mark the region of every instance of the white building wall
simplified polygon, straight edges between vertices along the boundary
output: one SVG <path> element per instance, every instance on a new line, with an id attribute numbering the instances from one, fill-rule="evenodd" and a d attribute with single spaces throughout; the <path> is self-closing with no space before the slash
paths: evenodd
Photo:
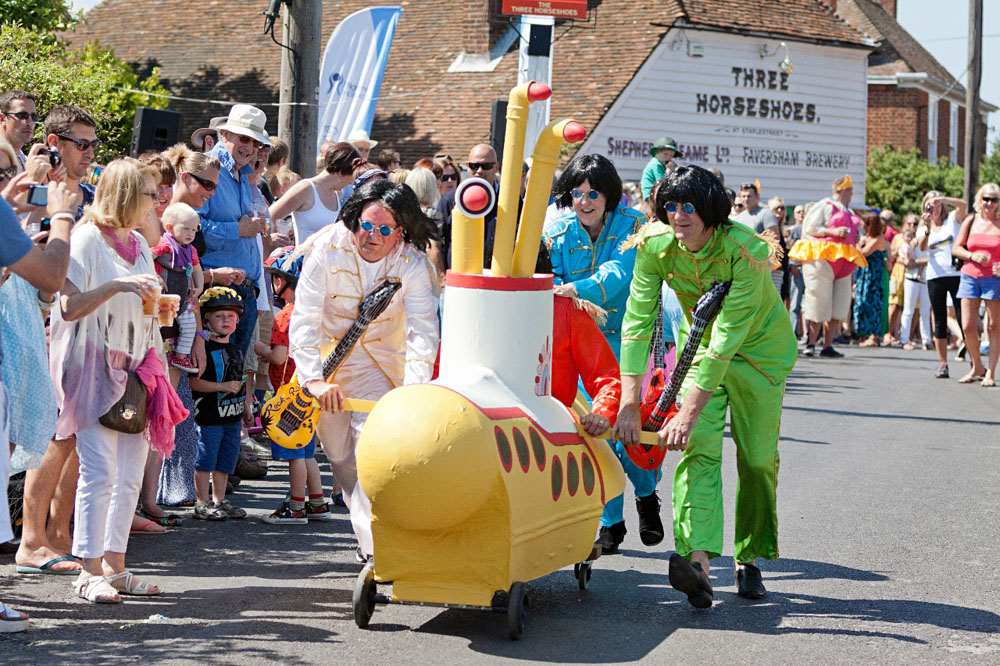
<path id="1" fill-rule="evenodd" d="M 854 183 L 854 202 L 864 202 L 867 106 L 867 54 L 865 50 L 788 42 L 793 72 L 785 75 L 778 66 L 785 56 L 777 40 L 675 28 L 668 33 L 576 154 L 601 153 L 613 160 L 623 179 L 638 181 L 649 156 L 648 149 L 659 136 L 673 136 L 685 153 L 680 162 L 721 169 L 728 186 L 737 189 L 740 182 L 760 180 L 763 197 L 782 196 L 788 204 L 817 200 L 830 194 L 832 181 L 848 172 Z M 691 57 L 692 45 L 703 47 L 703 57 Z M 762 45 L 776 55 L 759 56 Z M 760 116 L 762 102 L 767 110 L 766 118 Z"/>

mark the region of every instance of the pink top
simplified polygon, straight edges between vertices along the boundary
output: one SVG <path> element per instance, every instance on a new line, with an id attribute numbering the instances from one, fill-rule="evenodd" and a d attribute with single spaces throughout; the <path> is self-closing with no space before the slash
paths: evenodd
<path id="1" fill-rule="evenodd" d="M 986 234 L 970 234 L 967 239 L 966 248 L 971 252 L 986 252 L 990 254 L 990 261 L 984 266 L 971 261 L 965 261 L 961 270 L 962 273 L 974 278 L 979 278 L 993 276 L 992 266 L 1000 261 L 1000 235 Z"/>

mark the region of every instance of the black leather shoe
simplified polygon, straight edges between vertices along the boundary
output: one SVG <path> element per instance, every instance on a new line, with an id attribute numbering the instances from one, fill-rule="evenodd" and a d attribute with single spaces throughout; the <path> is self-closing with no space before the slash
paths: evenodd
<path id="1" fill-rule="evenodd" d="M 639 516 L 639 523 L 640 539 L 644 545 L 651 546 L 659 544 L 664 539 L 664 530 L 660 515 L 660 502 L 655 491 L 651 495 L 636 498 L 636 504 Z"/>
<path id="2" fill-rule="evenodd" d="M 712 606 L 713 600 L 713 590 L 707 575 L 698 563 L 691 563 L 677 553 L 673 553 L 669 559 L 669 580 L 673 588 L 687 595 L 688 601 L 693 607 L 700 609 L 706 609 Z"/>
<path id="3" fill-rule="evenodd" d="M 617 554 L 619 551 L 619 545 L 622 543 L 627 532 L 624 520 L 609 527 L 601 526 L 598 538 L 595 545 L 600 546 L 602 554 Z"/>
<path id="4" fill-rule="evenodd" d="M 756 600 L 763 599 L 766 595 L 766 590 L 762 580 L 762 575 L 760 570 L 754 564 L 742 564 L 737 566 L 735 575 L 739 596 L 747 599 Z"/>

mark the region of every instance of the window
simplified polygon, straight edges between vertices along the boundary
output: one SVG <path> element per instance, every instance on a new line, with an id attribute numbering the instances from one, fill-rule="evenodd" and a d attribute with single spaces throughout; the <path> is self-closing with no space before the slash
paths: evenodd
<path id="1" fill-rule="evenodd" d="M 958 138 L 959 115 L 961 112 L 961 108 L 956 102 L 949 102 L 949 126 L 949 144 L 950 148 L 949 153 L 949 159 L 951 164 L 958 164 L 958 157 L 959 153 Z"/>
<path id="2" fill-rule="evenodd" d="M 928 94 L 928 112 L 927 116 L 928 122 L 928 131 L 927 160 L 932 163 L 937 162 L 938 148 L 938 100 Z"/>

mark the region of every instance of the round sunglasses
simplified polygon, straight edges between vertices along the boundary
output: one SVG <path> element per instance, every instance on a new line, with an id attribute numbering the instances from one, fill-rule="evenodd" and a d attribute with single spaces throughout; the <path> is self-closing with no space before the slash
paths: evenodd
<path id="1" fill-rule="evenodd" d="M 665 210 L 671 214 L 675 214 L 679 209 L 689 216 L 695 212 L 695 207 L 690 203 L 685 203 L 682 205 L 675 202 L 668 202 L 665 206 Z"/>
<path id="2" fill-rule="evenodd" d="M 600 195 L 600 194 L 597 190 L 591 189 L 585 195 L 591 200 L 596 201 Z M 570 192 L 573 199 L 578 199 L 582 198 L 585 194 L 579 189 L 574 189 Z"/>
<path id="3" fill-rule="evenodd" d="M 377 227 L 378 233 L 384 237 L 387 237 L 392 234 L 395 229 L 387 225 L 384 224 Z M 360 221 L 360 228 L 364 231 L 370 233 L 377 228 L 375 226 L 372 222 L 366 220 Z"/>

